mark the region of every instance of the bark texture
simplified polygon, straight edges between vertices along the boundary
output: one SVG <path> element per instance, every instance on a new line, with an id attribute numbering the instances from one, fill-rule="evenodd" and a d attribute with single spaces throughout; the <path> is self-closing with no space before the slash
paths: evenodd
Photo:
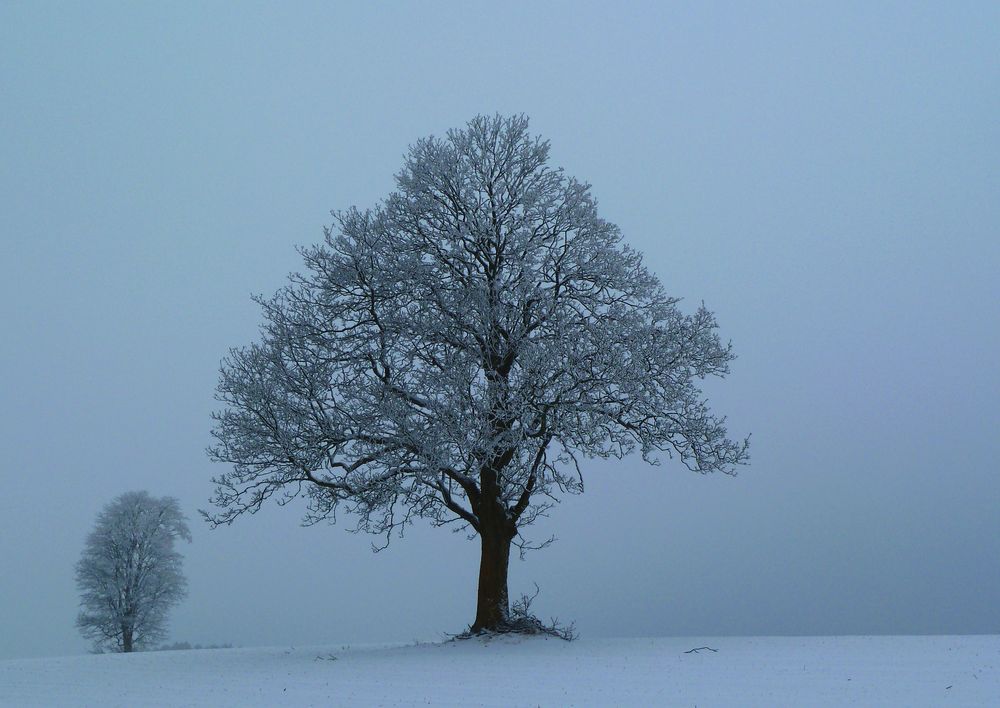
<path id="1" fill-rule="evenodd" d="M 510 613 L 508 583 L 508 570 L 512 535 L 500 526 L 489 531 L 484 530 L 481 534 L 481 559 L 478 586 L 476 617 L 471 627 L 472 632 L 491 631 L 502 631 L 508 623 Z"/>

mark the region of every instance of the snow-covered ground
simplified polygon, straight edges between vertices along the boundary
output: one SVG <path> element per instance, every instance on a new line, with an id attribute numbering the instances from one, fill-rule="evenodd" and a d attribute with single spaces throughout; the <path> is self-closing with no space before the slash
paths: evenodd
<path id="1" fill-rule="evenodd" d="M 579 705 L 690 706 L 1000 706 L 1000 636 L 684 638 L 562 641 L 536 638 L 401 646 L 278 648 L 179 651 L 0 661 L 0 706 L 376 706 L 423 705 L 446 706 L 568 706 Z M 717 649 L 685 653 L 694 647 Z"/>

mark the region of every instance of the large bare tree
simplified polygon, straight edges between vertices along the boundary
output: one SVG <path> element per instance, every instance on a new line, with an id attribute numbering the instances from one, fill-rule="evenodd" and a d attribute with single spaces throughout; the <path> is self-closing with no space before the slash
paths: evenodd
<path id="1" fill-rule="evenodd" d="M 274 496 L 282 503 L 302 494 L 308 497 L 307 523 L 330 518 L 342 507 L 355 515 L 360 529 L 385 535 L 417 517 L 465 526 L 480 538 L 481 556 L 474 632 L 509 630 L 508 563 L 512 544 L 525 544 L 521 531 L 549 507 L 557 492 L 582 492 L 581 458 L 623 457 L 635 451 L 650 463 L 672 455 L 697 472 L 730 471 L 747 460 L 747 443 L 729 440 L 723 420 L 709 412 L 696 381 L 726 374 L 734 354 L 717 336 L 715 318 L 703 307 L 685 315 L 621 237 L 617 227 L 599 217 L 589 186 L 548 165 L 549 143 L 530 134 L 526 117 L 480 116 L 444 138 L 424 138 L 411 147 L 397 179 L 398 189 L 374 209 L 337 212 L 323 244 L 301 250 L 306 268 L 271 298 L 258 298 L 265 320 L 260 341 L 232 351 L 222 364 L 211 458 L 231 466 L 218 478 L 211 523 L 228 523 Z"/>

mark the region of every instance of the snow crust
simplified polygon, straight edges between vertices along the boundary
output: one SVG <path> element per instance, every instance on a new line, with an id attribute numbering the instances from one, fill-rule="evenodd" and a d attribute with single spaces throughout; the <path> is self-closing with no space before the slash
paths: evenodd
<path id="1" fill-rule="evenodd" d="M 412 706 L 769 706 L 983 706 L 1000 704 L 1000 635 L 914 637 L 783 637 L 584 639 L 571 643 L 546 638 L 513 638 L 399 646 L 332 646 L 175 651 L 0 661 L 0 706 Z M 707 646 L 717 650 L 686 653 L 690 649 Z"/>

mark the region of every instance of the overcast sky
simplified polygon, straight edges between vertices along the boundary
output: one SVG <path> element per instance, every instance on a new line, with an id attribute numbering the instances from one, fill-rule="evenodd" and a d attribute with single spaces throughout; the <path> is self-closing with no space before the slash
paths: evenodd
<path id="1" fill-rule="evenodd" d="M 195 541 L 184 549 L 191 596 L 172 614 L 171 640 L 248 646 L 430 639 L 461 630 L 473 619 L 479 546 L 444 530 L 417 526 L 379 555 L 345 525 L 300 528 L 301 507 L 271 508 L 213 532 L 198 518 L 219 472 L 205 457 L 218 363 L 229 347 L 252 342 L 261 318 L 249 295 L 275 291 L 300 264 L 294 246 L 318 242 L 331 209 L 372 205 L 390 191 L 408 144 L 484 113 L 527 113 L 534 131 L 552 140 L 552 161 L 592 184 L 601 209 L 689 309 L 704 299 L 739 355 L 730 378 L 707 389 L 736 437 L 752 433 L 752 464 L 737 477 L 696 475 L 673 463 L 650 469 L 637 459 L 585 466 L 586 494 L 567 498 L 532 536 L 557 535 L 557 544 L 512 565 L 512 594 L 540 585 L 539 614 L 576 621 L 582 635 L 1000 633 L 1000 51 L 1000 3 L 842 3 L 724 4 L 445 3 L 271 3 L 0 3 L 0 657 L 80 653 L 73 568 L 97 511 L 118 493 L 136 488 L 179 498 L 192 523 Z"/>

